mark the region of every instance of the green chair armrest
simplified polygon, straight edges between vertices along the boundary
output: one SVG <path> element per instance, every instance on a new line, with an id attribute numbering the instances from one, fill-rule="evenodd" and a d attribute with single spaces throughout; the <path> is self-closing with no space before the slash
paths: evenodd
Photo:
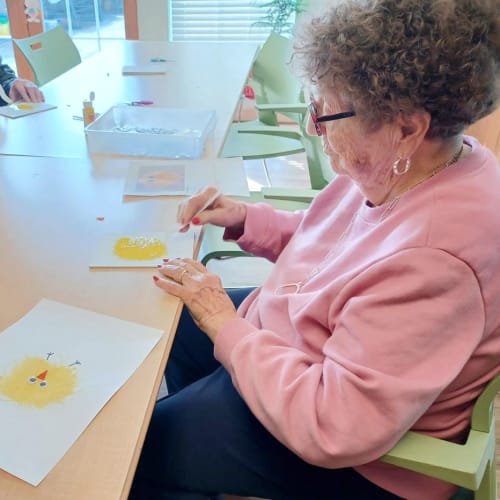
<path id="1" fill-rule="evenodd" d="M 228 241 L 224 241 L 222 237 L 224 229 L 207 223 L 205 227 L 198 255 L 198 260 L 205 266 L 209 260 L 213 259 L 234 258 L 232 257 L 248 256 L 249 254 L 241 249 L 236 243 Z"/>
<path id="2" fill-rule="evenodd" d="M 245 126 L 247 130 L 240 133 L 243 124 L 234 124 L 230 128 L 222 149 L 219 156 L 226 157 L 241 157 L 246 160 L 251 159 L 267 158 L 285 156 L 300 153 L 305 151 L 299 132 L 292 130 L 284 130 L 280 132 L 281 127 L 262 125 L 263 128 L 253 128 L 249 129 Z"/>
<path id="3" fill-rule="evenodd" d="M 236 243 L 223 240 L 223 236 L 224 228 L 219 227 L 209 224 L 204 227 L 203 234 L 197 258 L 203 265 L 207 264 L 210 259 L 224 259 L 245 256 L 249 256 L 250 254 L 242 250 Z M 307 208 L 308 204 L 303 202 L 286 199 L 266 200 L 261 192 L 252 192 L 250 197 L 233 197 L 247 203 L 266 202 L 271 204 L 277 209 L 293 211 Z"/>
<path id="4" fill-rule="evenodd" d="M 285 104 L 255 104 L 255 108 L 259 111 L 272 111 L 284 113 L 289 112 L 287 113 L 292 113 L 305 114 L 307 111 L 307 105 L 303 103 L 287 103 Z"/>
<path id="5" fill-rule="evenodd" d="M 488 463 L 488 456 L 492 456 L 495 444 L 494 426 L 491 433 L 487 433 L 471 430 L 466 443 L 462 445 L 431 437 L 420 433 L 408 432 L 395 446 L 389 453 L 381 457 L 381 461 L 424 474 L 472 490 L 477 490 Z"/>
<path id="6" fill-rule="evenodd" d="M 301 140 L 301 134 L 297 127 L 293 126 L 282 126 L 264 125 L 259 123 L 253 122 L 242 122 L 237 125 L 237 129 L 238 133 L 249 134 L 259 134 L 292 138 L 297 140 Z"/>

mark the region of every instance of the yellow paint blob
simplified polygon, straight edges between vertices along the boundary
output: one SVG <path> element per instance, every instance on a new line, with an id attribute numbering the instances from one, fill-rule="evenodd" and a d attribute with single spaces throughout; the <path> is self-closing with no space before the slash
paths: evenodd
<path id="1" fill-rule="evenodd" d="M 34 106 L 30 104 L 24 103 L 20 103 L 16 105 L 19 110 L 30 110 L 34 109 Z"/>
<path id="2" fill-rule="evenodd" d="M 121 258 L 129 260 L 152 260 L 166 255 L 167 249 L 164 243 L 157 238 L 151 237 L 139 236 L 137 237 L 121 237 L 116 243 L 114 247 L 114 253 Z"/>
<path id="3" fill-rule="evenodd" d="M 74 393 L 77 385 L 77 378 L 74 366 L 60 365 L 39 357 L 28 357 L 14 368 L 9 375 L 0 377 L 0 393 L 21 405 L 42 408 L 51 404 L 59 403 Z"/>

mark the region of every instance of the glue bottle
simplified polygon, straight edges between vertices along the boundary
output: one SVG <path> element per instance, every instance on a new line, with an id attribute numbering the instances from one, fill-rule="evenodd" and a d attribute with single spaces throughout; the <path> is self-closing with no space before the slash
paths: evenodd
<path id="1" fill-rule="evenodd" d="M 95 112 L 92 101 L 88 100 L 84 100 L 83 103 L 83 116 L 84 126 L 86 126 L 93 122 L 95 119 Z"/>

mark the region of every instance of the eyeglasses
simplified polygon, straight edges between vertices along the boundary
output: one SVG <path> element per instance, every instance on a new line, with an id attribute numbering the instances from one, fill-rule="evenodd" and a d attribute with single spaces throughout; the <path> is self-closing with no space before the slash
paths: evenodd
<path id="1" fill-rule="evenodd" d="M 317 134 L 319 136 L 323 135 L 323 131 L 320 123 L 337 120 L 350 117 L 355 116 L 355 111 L 344 112 L 338 113 L 331 115 L 318 116 L 316 107 L 314 102 L 312 100 L 308 106 L 309 113 Z"/>

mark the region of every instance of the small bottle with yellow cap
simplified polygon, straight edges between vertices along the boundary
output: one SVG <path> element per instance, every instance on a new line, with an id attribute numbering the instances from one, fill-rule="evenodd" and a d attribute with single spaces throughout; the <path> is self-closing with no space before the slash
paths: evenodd
<path id="1" fill-rule="evenodd" d="M 83 103 L 83 116 L 84 126 L 86 126 L 93 122 L 95 119 L 95 112 L 92 101 L 88 100 L 84 100 Z"/>

